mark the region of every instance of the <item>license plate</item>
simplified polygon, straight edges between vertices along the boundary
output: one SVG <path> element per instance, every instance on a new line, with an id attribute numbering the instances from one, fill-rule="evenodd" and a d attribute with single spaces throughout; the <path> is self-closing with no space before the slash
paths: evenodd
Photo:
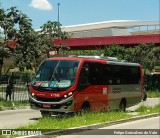
<path id="1" fill-rule="evenodd" d="M 52 106 L 48 104 L 43 104 L 43 107 L 46 108 L 50 108 Z"/>

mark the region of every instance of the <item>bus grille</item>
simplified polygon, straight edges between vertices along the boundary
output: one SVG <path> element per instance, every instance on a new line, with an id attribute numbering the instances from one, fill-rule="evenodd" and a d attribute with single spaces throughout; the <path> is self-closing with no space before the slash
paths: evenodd
<path id="1" fill-rule="evenodd" d="M 59 102 L 63 99 L 61 98 L 48 98 L 36 97 L 36 100 L 44 102 Z"/>

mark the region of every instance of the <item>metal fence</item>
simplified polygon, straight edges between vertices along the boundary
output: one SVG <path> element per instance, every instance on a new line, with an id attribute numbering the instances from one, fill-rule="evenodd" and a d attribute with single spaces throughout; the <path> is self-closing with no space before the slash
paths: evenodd
<path id="1" fill-rule="evenodd" d="M 159 90 L 160 92 L 160 75 L 145 75 L 145 88 L 147 91 L 150 90 Z"/>
<path id="2" fill-rule="evenodd" d="M 14 101 L 21 101 L 28 100 L 28 96 L 29 84 L 31 80 L 32 76 L 32 74 L 26 73 L 8 73 L 4 75 L 1 75 L 0 78 L 0 100 L 5 100 L 9 100 L 9 95 L 7 99 L 6 99 L 7 87 L 8 84 L 12 84 L 11 96 L 11 100 Z"/>

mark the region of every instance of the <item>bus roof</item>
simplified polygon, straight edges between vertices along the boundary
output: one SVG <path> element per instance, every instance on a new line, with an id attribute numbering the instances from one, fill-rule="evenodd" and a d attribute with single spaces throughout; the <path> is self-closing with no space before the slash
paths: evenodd
<path id="1" fill-rule="evenodd" d="M 138 63 L 132 63 L 125 60 L 119 60 L 115 57 L 109 57 L 93 56 L 78 56 L 73 55 L 69 56 L 61 57 L 56 56 L 58 57 L 53 57 L 46 60 L 78 60 L 83 61 L 81 60 L 85 61 L 100 62 L 104 64 L 120 65 L 131 66 L 140 66 L 140 64 Z"/>

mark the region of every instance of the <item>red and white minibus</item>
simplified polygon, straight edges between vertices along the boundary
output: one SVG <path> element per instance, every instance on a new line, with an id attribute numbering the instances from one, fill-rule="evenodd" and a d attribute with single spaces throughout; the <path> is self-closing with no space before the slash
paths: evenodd
<path id="1" fill-rule="evenodd" d="M 138 103 L 143 99 L 143 93 L 144 85 L 141 65 L 137 63 L 130 63 L 126 61 L 122 61 L 115 58 L 107 57 L 102 58 L 98 56 L 76 56 L 72 57 L 55 57 L 47 59 L 43 61 L 36 72 L 34 77 L 30 86 L 29 99 L 31 108 L 36 109 L 41 111 L 42 116 L 49 116 L 53 114 L 79 112 L 84 109 L 87 109 L 93 111 L 100 111 L 116 109 L 120 108 L 124 110 L 129 107 Z"/>

